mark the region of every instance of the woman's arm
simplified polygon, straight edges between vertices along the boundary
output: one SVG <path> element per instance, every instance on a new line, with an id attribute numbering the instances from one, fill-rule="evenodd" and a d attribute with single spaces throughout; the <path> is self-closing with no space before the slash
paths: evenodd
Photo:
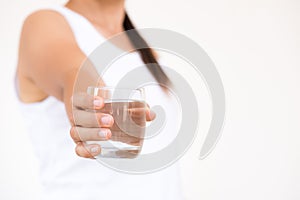
<path id="1" fill-rule="evenodd" d="M 62 101 L 64 100 L 64 95 L 65 91 L 69 90 L 72 85 L 72 81 L 74 81 L 78 70 L 85 57 L 78 47 L 72 32 L 67 23 L 61 15 L 53 11 L 45 11 L 47 10 L 34 13 L 27 18 L 24 23 L 20 42 L 19 59 L 18 68 L 20 68 L 22 75 L 33 81 L 39 88 L 49 95 L 51 95 Z"/>
<path id="2" fill-rule="evenodd" d="M 74 120 L 73 122 L 72 103 L 71 98 L 73 94 L 73 88 L 76 78 L 78 72 L 82 63 L 85 61 L 86 57 L 77 45 L 75 39 L 71 30 L 64 18 L 59 14 L 53 11 L 48 11 L 44 10 L 33 13 L 25 20 L 21 34 L 19 54 L 18 71 L 18 76 L 32 83 L 37 89 L 33 91 L 41 91 L 48 96 L 53 96 L 64 102 L 69 118 L 73 127 L 75 127 Z M 91 66 L 90 70 L 85 70 L 86 73 L 80 75 L 85 77 L 81 83 L 82 87 L 82 92 L 85 92 L 85 88 L 90 85 L 94 85 L 98 81 L 99 77 L 95 69 Z M 92 157 L 91 153 L 86 151 L 74 128 L 72 128 L 71 134 L 77 145 L 76 152 L 79 156 L 86 157 Z M 94 103 L 94 98 L 87 96 L 77 98 L 76 102 L 89 106 Z M 98 99 L 100 103 L 97 108 L 103 107 L 103 101 Z M 96 154 L 100 152 L 99 150 L 92 153 Z"/>
<path id="3" fill-rule="evenodd" d="M 86 57 L 77 45 L 76 41 L 70 28 L 64 18 L 59 14 L 53 11 L 45 11 L 39 11 L 31 15 L 25 20 L 21 36 L 18 69 L 18 76 L 31 82 L 36 89 L 48 96 L 53 96 L 64 102 L 72 127 L 70 131 L 72 138 L 76 144 L 76 152 L 79 156 L 90 158 L 100 153 L 100 146 L 97 144 L 93 144 L 83 147 L 83 141 L 108 140 L 111 136 L 110 128 L 113 124 L 113 117 L 107 114 L 86 112 L 85 109 L 101 109 L 104 105 L 103 98 L 90 96 L 86 94 L 86 88 L 91 85 L 104 85 L 96 70 L 91 63 L 87 64 Z M 79 77 L 80 81 L 80 89 L 76 88 L 76 94 L 72 94 L 75 82 Z M 147 121 L 154 119 L 155 115 L 147 109 L 146 114 Z M 86 61 L 84 70 L 79 70 L 84 61 Z M 76 124 L 74 123 L 73 116 L 76 115 Z"/>

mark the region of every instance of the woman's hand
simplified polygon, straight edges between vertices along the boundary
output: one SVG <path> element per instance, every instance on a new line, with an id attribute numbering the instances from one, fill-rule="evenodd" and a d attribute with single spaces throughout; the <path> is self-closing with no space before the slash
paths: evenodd
<path id="1" fill-rule="evenodd" d="M 84 142 L 89 141 L 101 141 L 110 139 L 111 135 L 111 132 L 109 128 L 113 125 L 114 121 L 111 115 L 99 112 L 100 109 L 104 107 L 104 102 L 102 98 L 98 96 L 94 96 L 82 93 L 81 94 L 77 94 L 72 97 L 73 102 L 73 110 L 72 108 L 73 117 L 71 121 L 72 125 L 70 132 L 71 136 L 73 140 L 77 145 L 75 149 L 77 155 L 83 157 L 88 158 L 92 158 L 97 155 L 101 153 L 100 145 L 96 144 L 84 144 Z"/>
<path id="2" fill-rule="evenodd" d="M 83 93 L 79 94 L 73 95 L 72 100 L 73 109 L 72 110 L 73 115 L 71 121 L 72 126 L 70 132 L 71 137 L 76 144 L 75 150 L 77 155 L 81 157 L 88 158 L 93 158 L 101 153 L 101 148 L 99 144 L 86 144 L 83 142 L 90 141 L 102 141 L 110 139 L 112 135 L 110 128 L 114 125 L 114 120 L 111 115 L 104 113 L 99 112 L 104 106 L 104 99 L 98 96 L 94 96 Z M 155 116 L 154 112 L 150 111 L 149 107 L 147 104 L 146 115 L 146 120 L 150 121 L 154 120 Z"/>

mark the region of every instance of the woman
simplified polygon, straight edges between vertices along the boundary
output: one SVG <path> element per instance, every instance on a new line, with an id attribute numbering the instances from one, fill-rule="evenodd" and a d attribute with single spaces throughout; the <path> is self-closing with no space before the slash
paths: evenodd
<path id="1" fill-rule="evenodd" d="M 38 11 L 32 14 L 25 20 L 22 31 L 20 43 L 18 68 L 17 73 L 17 84 L 21 107 L 27 124 L 35 152 L 40 162 L 40 178 L 43 188 L 43 199 L 106 199 L 115 200 L 119 199 L 168 200 L 182 199 L 179 183 L 178 170 L 176 165 L 156 173 L 144 175 L 129 175 L 116 172 L 100 165 L 91 158 L 100 154 L 102 148 L 97 144 L 83 145 L 85 141 L 108 140 L 111 134 L 109 129 L 114 122 L 112 116 L 100 113 L 92 128 L 87 126 L 88 113 L 83 113 L 84 117 L 75 124 L 72 118 L 72 99 L 75 107 L 98 109 L 103 108 L 103 99 L 99 97 L 94 97 L 87 95 L 72 95 L 77 73 L 82 63 L 93 50 L 107 38 L 124 31 L 134 28 L 124 9 L 124 0 L 71 0 L 64 6 Z M 129 58 L 119 65 L 129 65 L 133 63 L 155 63 L 156 59 L 150 49 L 143 49 Z M 148 74 L 152 75 L 156 80 L 167 83 L 169 79 L 160 68 L 148 68 Z M 114 85 L 115 73 L 102 80 L 101 84 Z M 135 46 L 135 38 L 126 37 L 123 42 L 129 46 Z M 85 136 L 81 138 L 76 130 L 77 125 L 84 129 Z M 147 120 L 152 121 L 156 115 L 150 110 L 147 114 Z M 87 79 L 97 80 L 99 75 L 87 74 Z M 83 88 L 87 87 L 90 83 L 86 83 Z M 75 153 L 73 152 L 75 143 Z"/>

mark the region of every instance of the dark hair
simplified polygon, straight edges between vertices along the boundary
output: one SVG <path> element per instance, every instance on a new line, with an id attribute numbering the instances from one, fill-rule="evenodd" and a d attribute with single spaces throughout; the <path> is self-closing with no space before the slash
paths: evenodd
<path id="1" fill-rule="evenodd" d="M 154 55 L 152 50 L 147 43 L 138 32 L 135 28 L 127 14 L 128 13 L 125 13 L 125 17 L 123 23 L 123 28 L 124 28 L 126 32 L 127 30 L 131 30 L 130 34 L 128 34 L 129 39 L 132 44 L 135 48 L 141 47 L 148 47 L 146 48 L 138 49 L 139 54 L 146 65 L 148 69 L 154 77 L 158 83 L 161 83 L 167 86 L 170 85 L 170 81 L 166 74 L 164 72 L 161 67 L 158 63 Z"/>

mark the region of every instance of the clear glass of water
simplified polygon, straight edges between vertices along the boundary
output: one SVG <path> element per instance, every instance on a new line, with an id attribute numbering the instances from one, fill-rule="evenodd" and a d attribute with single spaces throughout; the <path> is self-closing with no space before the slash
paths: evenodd
<path id="1" fill-rule="evenodd" d="M 88 141 L 87 144 L 93 144 L 98 143 L 101 147 L 101 152 L 99 157 L 118 158 L 135 158 L 140 152 L 143 144 L 143 140 L 145 132 L 146 120 L 146 110 L 147 106 L 145 102 L 145 92 L 143 88 L 137 89 L 116 88 L 112 87 L 94 87 L 90 86 L 87 90 L 88 94 L 102 97 L 105 103 L 104 107 L 96 112 L 99 112 L 109 114 L 114 118 L 114 125 L 110 128 L 112 135 L 110 139 L 106 141 Z"/>

